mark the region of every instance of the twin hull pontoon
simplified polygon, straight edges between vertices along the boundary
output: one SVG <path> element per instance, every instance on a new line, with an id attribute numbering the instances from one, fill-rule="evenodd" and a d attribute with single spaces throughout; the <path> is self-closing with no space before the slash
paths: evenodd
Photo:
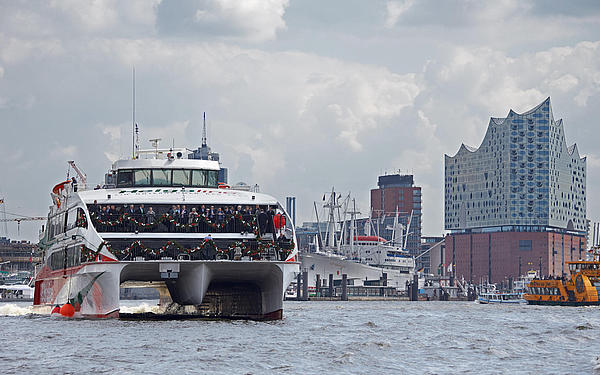
<path id="1" fill-rule="evenodd" d="M 168 158 L 117 161 L 109 174 L 114 178 L 113 184 L 94 190 L 85 190 L 69 180 L 57 185 L 52 192 L 53 204 L 50 208 L 47 225 L 40 243 L 44 261 L 35 279 L 34 310 L 40 313 L 50 313 L 67 304 L 73 306 L 75 316 L 92 317 L 119 317 L 119 291 L 121 286 L 158 288 L 161 298 L 161 312 L 168 314 L 180 314 L 220 318 L 277 319 L 282 317 L 282 302 L 286 288 L 299 270 L 295 233 L 288 216 L 275 199 L 265 194 L 219 188 L 217 184 L 218 162 L 212 161 Z"/>

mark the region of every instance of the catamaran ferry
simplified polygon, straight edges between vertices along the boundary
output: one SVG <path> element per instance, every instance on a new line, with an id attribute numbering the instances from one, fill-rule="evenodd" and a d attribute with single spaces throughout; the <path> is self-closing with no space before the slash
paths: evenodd
<path id="1" fill-rule="evenodd" d="M 85 176 L 71 163 L 80 177 L 56 184 L 51 193 L 53 202 L 40 243 L 44 261 L 35 278 L 34 311 L 40 313 L 59 313 L 67 316 L 104 318 L 119 316 L 119 287 L 153 287 L 159 290 L 161 298 L 161 311 L 166 314 L 178 314 L 220 318 L 277 319 L 282 318 L 282 302 L 286 288 L 299 270 L 295 232 L 288 215 L 275 198 L 265 194 L 231 189 L 218 183 L 219 162 L 210 160 L 186 159 L 188 149 L 140 150 L 133 159 L 116 161 L 107 175 L 105 186 L 90 190 L 86 189 Z"/>

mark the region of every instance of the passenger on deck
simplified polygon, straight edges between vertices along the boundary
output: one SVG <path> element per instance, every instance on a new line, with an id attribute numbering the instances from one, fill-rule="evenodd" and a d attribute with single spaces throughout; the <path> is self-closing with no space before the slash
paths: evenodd
<path id="1" fill-rule="evenodd" d="M 154 223 L 156 218 L 155 216 L 155 212 L 154 212 L 152 207 L 149 207 L 148 211 L 145 213 L 146 223 L 148 224 L 152 224 Z"/>
<path id="2" fill-rule="evenodd" d="M 97 219 L 99 212 L 100 209 L 97 202 L 97 200 L 94 200 L 93 204 L 89 206 L 89 210 L 90 214 L 94 215 Z"/>
<path id="3" fill-rule="evenodd" d="M 222 224 L 225 216 L 223 211 L 222 208 L 218 207 L 216 215 L 217 223 Z"/>
<path id="4" fill-rule="evenodd" d="M 274 219 L 275 213 L 272 207 L 271 206 L 267 206 L 268 225 L 267 230 L 268 233 L 272 233 L 273 237 L 273 240 L 275 240 L 275 236 L 276 232 L 274 223 Z"/>
<path id="5" fill-rule="evenodd" d="M 262 237 L 266 232 L 267 234 L 267 230 L 269 223 L 269 219 L 268 215 L 265 211 L 264 209 L 260 209 L 259 213 L 258 213 L 257 218 L 259 229 L 259 235 Z M 258 207 L 257 210 L 258 211 Z"/>
<path id="6" fill-rule="evenodd" d="M 190 212 L 188 221 L 188 225 L 190 225 L 190 232 L 198 233 L 198 226 L 197 224 L 199 219 L 198 211 L 197 213 L 196 208 L 192 208 L 191 212 Z"/>
<path id="7" fill-rule="evenodd" d="M 188 223 L 188 217 L 189 215 L 187 209 L 185 205 L 182 205 L 180 210 L 180 214 L 179 223 L 183 225 L 187 225 Z M 183 227 L 182 226 L 181 231 L 184 232 L 188 231 Z"/>

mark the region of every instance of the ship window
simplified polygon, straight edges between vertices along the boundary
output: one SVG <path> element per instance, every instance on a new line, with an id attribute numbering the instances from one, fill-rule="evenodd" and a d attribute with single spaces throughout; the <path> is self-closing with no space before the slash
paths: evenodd
<path id="1" fill-rule="evenodd" d="M 218 182 L 218 171 L 208 171 L 208 181 L 207 185 L 211 187 L 216 187 Z"/>
<path id="2" fill-rule="evenodd" d="M 50 258 L 49 265 L 52 270 L 56 270 L 59 269 L 64 268 L 64 250 L 58 250 L 60 251 L 56 251 L 50 255 Z"/>
<path id="3" fill-rule="evenodd" d="M 158 186 L 167 186 L 171 185 L 171 170 L 165 169 L 157 169 L 153 170 L 153 185 Z"/>
<path id="4" fill-rule="evenodd" d="M 76 226 L 79 227 L 87 229 L 88 225 L 87 221 L 87 217 L 84 210 L 81 208 L 77 208 L 77 217 Z"/>
<path id="5" fill-rule="evenodd" d="M 151 185 L 151 170 L 145 169 L 139 169 L 134 171 L 134 185 L 137 186 L 147 186 Z"/>
<path id="6" fill-rule="evenodd" d="M 173 186 L 189 186 L 190 184 L 190 170 L 173 170 Z"/>
<path id="7" fill-rule="evenodd" d="M 77 216 L 75 211 L 76 210 L 72 209 L 68 211 L 67 216 L 67 227 L 66 229 L 67 231 L 76 227 Z"/>
<path id="8" fill-rule="evenodd" d="M 192 170 L 192 186 L 197 187 L 206 187 L 207 185 L 207 171 L 203 170 Z"/>
<path id="9" fill-rule="evenodd" d="M 119 172 L 118 170 L 117 181 L 117 186 L 120 187 L 129 187 L 133 185 L 133 171 L 129 170 L 120 170 Z"/>

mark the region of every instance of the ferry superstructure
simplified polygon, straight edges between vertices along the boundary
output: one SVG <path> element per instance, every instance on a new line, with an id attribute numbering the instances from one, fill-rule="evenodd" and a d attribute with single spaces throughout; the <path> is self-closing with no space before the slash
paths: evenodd
<path id="1" fill-rule="evenodd" d="M 561 278 L 555 277 L 536 279 L 531 280 L 528 285 L 528 292 L 523 296 L 529 305 L 535 305 L 584 306 L 596 306 L 600 305 L 600 246 L 596 246 L 590 250 L 590 259 L 586 260 L 572 261 L 566 262 L 570 271 L 570 275 Z"/>
<path id="2" fill-rule="evenodd" d="M 41 313 L 55 312 L 70 304 L 76 317 L 119 317 L 119 286 L 151 286 L 160 290 L 162 311 L 221 318 L 278 319 L 282 317 L 282 303 L 285 290 L 299 269 L 295 232 L 288 215 L 275 198 L 265 194 L 234 190 L 217 184 L 219 165 L 217 161 L 186 159 L 187 149 L 156 150 L 138 153 L 150 157 L 116 161 L 107 175 L 111 177 L 106 186 L 91 191 L 69 179 L 56 185 L 52 191 L 53 204 L 48 215 L 48 222 L 40 242 L 43 260 L 35 280 L 34 311 Z"/>

